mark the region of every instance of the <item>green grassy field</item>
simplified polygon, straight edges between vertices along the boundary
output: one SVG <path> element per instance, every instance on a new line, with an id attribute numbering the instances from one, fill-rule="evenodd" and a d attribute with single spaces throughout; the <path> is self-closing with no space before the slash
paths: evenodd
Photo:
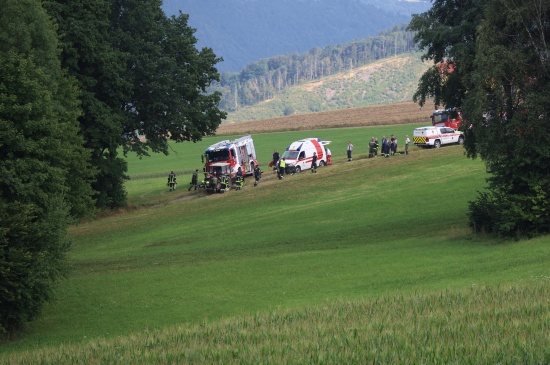
<path id="1" fill-rule="evenodd" d="M 274 148 L 282 150 L 292 141 L 309 136 L 330 140 L 335 163 L 312 174 L 308 172 L 278 180 L 268 171 L 257 188 L 248 180 L 243 190 L 208 196 L 183 189 L 186 173 L 200 167 L 200 153 L 219 138 L 174 146 L 178 156 L 145 160 L 130 159 L 129 199 L 137 208 L 70 228 L 73 245 L 69 257 L 74 269 L 58 290 L 58 301 L 46 307 L 42 317 L 18 340 L 0 346 L 0 363 L 115 363 L 259 363 L 317 363 L 410 362 L 504 363 L 511 362 L 550 362 L 550 302 L 550 237 L 521 241 L 503 242 L 471 234 L 467 227 L 467 204 L 485 184 L 486 173 L 482 161 L 465 159 L 461 146 L 449 146 L 438 150 L 414 148 L 409 156 L 366 159 L 369 136 L 395 133 L 402 142 L 415 126 L 400 126 L 280 133 L 254 136 L 260 162 L 266 168 Z M 178 191 L 169 193 L 164 184 L 169 169 L 181 171 Z M 345 148 L 348 138 L 356 145 L 355 161 L 345 162 Z"/>
<path id="2" fill-rule="evenodd" d="M 189 186 L 192 173 L 197 168 L 202 171 L 203 164 L 201 160 L 201 155 L 207 147 L 214 143 L 227 139 L 232 140 L 241 136 L 217 136 L 206 138 L 202 141 L 195 143 L 171 143 L 169 156 L 157 155 L 140 159 L 134 156 L 128 156 L 129 167 L 128 172 L 130 179 L 126 184 L 131 204 L 139 206 L 164 203 L 188 195 L 185 189 Z M 342 128 L 308 131 L 298 131 L 253 135 L 258 160 L 261 168 L 267 170 L 275 148 L 281 153 L 294 141 L 309 137 L 313 137 L 333 142 L 328 146 L 332 153 L 335 161 L 343 161 L 346 156 L 347 141 L 351 140 L 354 145 L 354 158 L 365 158 L 368 154 L 368 143 L 371 137 L 381 139 L 384 134 L 388 137 L 393 133 L 398 139 L 399 149 L 403 151 L 405 135 L 409 135 L 412 141 L 412 133 L 414 128 L 425 125 L 406 124 L 402 125 L 383 126 L 360 128 Z M 178 188 L 176 192 L 170 193 L 166 187 L 167 174 L 173 169 L 178 177 Z"/>

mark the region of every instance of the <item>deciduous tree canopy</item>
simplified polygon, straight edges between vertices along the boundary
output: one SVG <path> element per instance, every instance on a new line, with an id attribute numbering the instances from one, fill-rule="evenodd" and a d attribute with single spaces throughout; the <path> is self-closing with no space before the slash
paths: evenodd
<path id="1" fill-rule="evenodd" d="M 65 252 L 69 246 L 64 236 L 71 217 L 79 217 L 87 213 L 92 207 L 91 190 L 90 186 L 93 170 L 89 163 L 89 153 L 84 149 L 77 122 L 79 111 L 77 97 L 78 93 L 73 81 L 61 71 L 55 31 L 39 1 L 33 0 L 1 0 L 0 5 L 0 100 L 0 210 L 0 333 L 10 333 L 38 314 L 44 302 L 51 298 L 53 284 L 65 268 Z"/>
<path id="2" fill-rule="evenodd" d="M 179 141 L 196 141 L 214 132 L 225 116 L 217 107 L 221 95 L 216 92 L 208 94 L 205 90 L 210 83 L 219 78 L 215 65 L 219 60 L 208 47 L 197 51 L 194 30 L 187 25 L 187 15 L 181 14 L 168 18 L 162 13 L 160 0 L 84 0 L 79 2 L 49 1 L 44 4 L 49 12 L 57 21 L 63 45 L 62 63 L 78 80 L 83 96 L 83 115 L 80 120 L 87 147 L 93 151 L 93 164 L 100 170 L 94 187 L 97 192 L 97 199 L 99 207 L 117 207 L 125 204 L 125 194 L 123 184 L 127 165 L 119 156 L 120 148 L 125 153 L 132 151 L 141 156 L 147 155 L 149 151 L 168 153 L 168 139 Z"/>
<path id="3" fill-rule="evenodd" d="M 464 112 L 470 118 L 469 141 L 466 145 L 468 154 L 473 157 L 480 155 L 491 174 L 487 193 L 481 193 L 478 200 L 470 204 L 470 222 L 475 229 L 489 231 L 503 236 L 532 235 L 550 232 L 550 48 L 547 42 L 550 38 L 550 2 L 542 0 L 527 1 L 511 0 L 493 0 L 485 10 L 485 18 L 479 26 L 476 52 L 475 69 L 472 75 L 475 87 L 464 103 Z"/>
<path id="4" fill-rule="evenodd" d="M 0 176 L 0 333 L 10 333 L 37 315 L 44 302 L 51 299 L 53 284 L 65 270 L 65 254 L 69 246 L 64 233 L 71 219 L 84 216 L 97 204 L 100 208 L 122 206 L 125 202 L 124 183 L 126 164 L 119 156 L 119 150 L 145 155 L 150 151 L 167 153 L 168 139 L 179 141 L 196 141 L 214 132 L 226 114 L 218 110 L 219 93 L 206 93 L 207 86 L 219 77 L 214 65 L 220 60 L 208 49 L 196 50 L 193 30 L 187 26 L 187 18 L 184 14 L 168 19 L 160 9 L 161 0 L 94 0 L 74 1 L 0 0 Z"/>
<path id="5" fill-rule="evenodd" d="M 449 107 L 461 107 L 467 92 L 471 85 L 471 74 L 475 57 L 476 37 L 477 26 L 483 18 L 483 9 L 488 0 L 435 0 L 431 9 L 424 13 L 413 16 L 408 28 L 416 33 L 414 40 L 419 47 L 424 51 L 423 60 L 431 60 L 434 64 L 423 76 L 419 82 L 418 88 L 413 100 L 423 106 L 428 98 L 433 98 L 436 105 L 443 105 Z M 441 67 L 442 63 L 446 65 L 453 64 L 453 68 Z"/>
<path id="6" fill-rule="evenodd" d="M 462 107 L 467 120 L 465 145 L 468 155 L 473 158 L 480 156 L 485 162 L 488 171 L 491 175 L 487 191 L 480 193 L 478 199 L 470 204 L 470 225 L 477 231 L 492 232 L 501 236 L 528 236 L 550 232 L 550 73 L 550 50 L 548 42 L 550 38 L 550 2 L 542 0 L 468 0 L 464 1 L 436 1 L 429 12 L 414 17 L 410 25 L 411 29 L 418 31 L 416 41 L 425 51 L 424 58 L 433 60 L 434 66 L 420 81 L 416 98 L 422 105 L 428 96 L 434 96 L 437 104 Z M 436 66 L 442 62 L 454 65 L 453 73 L 443 72 Z"/>

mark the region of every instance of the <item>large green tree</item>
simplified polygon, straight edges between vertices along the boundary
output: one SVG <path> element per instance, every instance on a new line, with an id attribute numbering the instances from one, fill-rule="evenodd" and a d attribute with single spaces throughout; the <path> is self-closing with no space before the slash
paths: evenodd
<path id="1" fill-rule="evenodd" d="M 57 21 L 63 45 L 62 63 L 78 80 L 83 96 L 83 115 L 80 119 L 87 147 L 93 151 L 93 163 L 100 171 L 93 186 L 97 193 L 98 207 L 117 207 L 125 204 L 124 180 L 127 167 L 119 153 L 132 151 L 141 156 L 147 155 L 150 151 L 168 153 L 168 140 L 196 141 L 209 134 L 213 134 L 226 115 L 217 108 L 220 98 L 220 93 L 207 94 L 206 89 L 212 81 L 220 79 L 214 64 L 220 61 L 208 47 L 197 51 L 194 30 L 187 25 L 187 15 L 168 18 L 162 13 L 160 0 L 84 0 L 76 2 L 56 1 L 45 2 L 48 11 Z"/>
<path id="2" fill-rule="evenodd" d="M 98 171 L 93 186 L 98 207 L 102 208 L 119 206 L 124 204 L 126 197 L 123 185 L 125 180 L 126 162 L 118 156 L 118 147 L 124 143 L 122 125 L 125 118 L 122 102 L 132 89 L 131 83 L 123 77 L 127 56 L 113 47 L 111 40 L 112 27 L 110 23 L 111 4 L 104 0 L 86 0 L 84 1 L 44 1 L 44 5 L 50 15 L 56 20 L 62 47 L 62 66 L 77 79 L 83 113 L 79 119 L 81 130 L 86 142 L 86 147 L 92 152 L 92 163 Z"/>
<path id="3" fill-rule="evenodd" d="M 476 86 L 466 100 L 464 110 L 470 122 L 466 147 L 468 154 L 473 157 L 480 156 L 484 161 L 491 176 L 488 180 L 488 191 L 479 194 L 478 199 L 470 204 L 470 223 L 473 228 L 494 233 L 501 236 L 533 235 L 550 232 L 550 43 L 550 2 L 543 0 L 492 0 L 484 12 L 485 16 L 478 29 L 477 51 L 473 76 Z"/>
<path id="4" fill-rule="evenodd" d="M 483 18 L 483 9 L 488 0 L 434 0 L 431 9 L 424 13 L 414 15 L 407 29 L 415 31 L 414 41 L 423 52 L 422 60 L 428 60 L 432 62 L 432 66 L 424 73 L 419 82 L 417 90 L 412 99 L 423 106 L 428 98 L 433 98 L 436 106 L 453 107 L 461 107 L 465 97 L 472 85 L 471 72 L 473 71 L 476 48 L 477 26 Z"/>
<path id="5" fill-rule="evenodd" d="M 445 1 L 434 1 L 432 8 L 426 13 L 414 16 L 409 27 L 417 32 L 416 41 L 425 51 L 424 58 L 433 60 L 434 66 L 421 79 L 415 98 L 422 105 L 428 97 L 434 97 L 437 104 L 461 107 L 467 122 L 465 147 L 469 157 L 483 159 L 491 176 L 488 180 L 488 189 L 480 193 L 477 199 L 470 203 L 469 216 L 471 227 L 477 231 L 490 232 L 500 236 L 528 236 L 550 232 L 550 122 L 550 79 L 549 75 L 550 3 L 544 0 L 463 0 Z"/>
<path id="6" fill-rule="evenodd" d="M 9 334 L 38 315 L 44 302 L 51 299 L 54 285 L 66 268 L 65 254 L 69 246 L 64 234 L 71 218 L 84 216 L 93 206 L 90 184 L 93 174 L 88 151 L 84 148 L 77 120 L 80 111 L 74 82 L 63 73 L 60 66 L 58 45 L 55 31 L 39 0 L 0 0 L 0 157 L 0 258 L 0 333 Z"/>

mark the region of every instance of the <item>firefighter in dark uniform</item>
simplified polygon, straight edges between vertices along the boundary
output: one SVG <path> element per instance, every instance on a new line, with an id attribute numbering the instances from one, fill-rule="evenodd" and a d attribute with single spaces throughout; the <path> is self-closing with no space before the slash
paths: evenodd
<path id="1" fill-rule="evenodd" d="M 272 160 L 273 166 L 273 170 L 277 172 L 278 172 L 278 169 L 280 157 L 279 153 L 276 149 L 273 154 L 273 158 Z"/>
<path id="2" fill-rule="evenodd" d="M 192 176 L 192 180 L 191 180 L 189 189 L 187 190 L 190 191 L 194 186 L 194 190 L 197 190 L 198 186 L 198 169 L 196 169 Z"/>
<path id="3" fill-rule="evenodd" d="M 220 193 L 224 193 L 225 191 L 229 190 L 229 183 L 228 179 L 226 175 L 223 175 L 219 176 L 219 183 L 220 187 L 219 191 Z"/>
<path id="4" fill-rule="evenodd" d="M 371 158 L 375 157 L 375 149 L 377 148 L 376 144 L 375 139 L 376 138 L 372 137 L 370 142 L 369 143 L 369 153 L 368 157 Z"/>
<path id="5" fill-rule="evenodd" d="M 169 188 L 170 191 L 175 190 L 177 184 L 176 175 L 173 171 L 171 171 L 168 177 L 168 181 L 167 186 L 168 184 Z"/>
<path id="6" fill-rule="evenodd" d="M 311 168 L 312 173 L 316 173 L 317 171 L 317 155 L 315 151 L 313 154 Z"/>
<path id="7" fill-rule="evenodd" d="M 210 185 L 210 180 L 208 174 L 209 173 L 204 172 L 204 176 L 202 181 L 199 185 L 199 188 L 208 189 Z"/>
<path id="8" fill-rule="evenodd" d="M 244 179 L 241 167 L 239 167 L 237 172 L 236 175 L 235 180 L 236 186 L 236 190 L 240 190 L 244 185 Z"/>
<path id="9" fill-rule="evenodd" d="M 217 192 L 218 190 L 219 177 L 215 175 L 212 175 L 210 179 L 210 188 L 212 192 Z"/>
<path id="10" fill-rule="evenodd" d="M 257 165 L 254 170 L 254 177 L 255 179 L 254 186 L 257 186 L 259 182 L 261 177 L 262 171 L 259 167 L 258 165 Z"/>

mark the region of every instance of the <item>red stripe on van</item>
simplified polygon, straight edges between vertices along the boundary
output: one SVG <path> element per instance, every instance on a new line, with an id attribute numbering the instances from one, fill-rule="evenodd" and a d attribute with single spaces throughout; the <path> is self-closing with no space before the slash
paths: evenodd
<path id="1" fill-rule="evenodd" d="M 324 152 L 323 154 L 324 149 L 319 143 L 317 140 L 313 139 L 311 141 L 315 147 L 317 154 L 318 161 L 319 161 L 323 158 Z"/>

